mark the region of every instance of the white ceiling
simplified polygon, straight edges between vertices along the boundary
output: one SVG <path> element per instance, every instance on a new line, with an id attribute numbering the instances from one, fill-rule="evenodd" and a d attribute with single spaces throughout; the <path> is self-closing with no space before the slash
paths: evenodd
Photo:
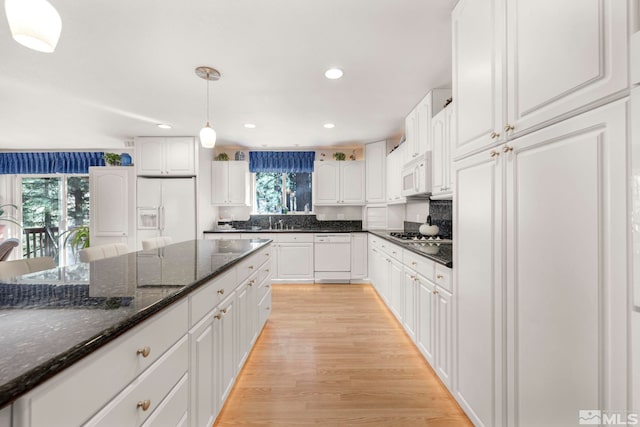
<path id="1" fill-rule="evenodd" d="M 210 83 L 212 124 L 218 134 L 218 144 L 269 147 L 349 145 L 386 138 L 402 128 L 404 117 L 431 87 L 450 87 L 451 73 L 450 13 L 456 0 L 91 0 L 49 0 L 63 17 L 62 33 L 55 53 L 45 54 L 27 49 L 12 40 L 2 7 L 0 26 L 0 149 L 83 148 L 118 148 L 136 136 L 197 135 L 206 120 L 206 82 L 195 75 L 194 68 L 203 64 L 220 69 L 222 80 Z M 327 80 L 323 72 L 334 65 L 346 72 L 341 80 Z M 157 129 L 156 123 L 172 124 L 172 130 Z M 243 123 L 256 123 L 257 129 L 244 129 Z M 322 128 L 327 121 L 337 124 L 334 129 Z"/>

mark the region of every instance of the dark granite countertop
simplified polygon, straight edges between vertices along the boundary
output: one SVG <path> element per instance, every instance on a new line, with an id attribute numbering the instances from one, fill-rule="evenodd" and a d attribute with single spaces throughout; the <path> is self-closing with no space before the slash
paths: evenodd
<path id="1" fill-rule="evenodd" d="M 345 233 L 362 232 L 366 233 L 368 230 L 356 229 L 281 229 L 231 229 L 229 230 L 206 230 L 203 232 L 207 234 L 220 233 Z"/>
<path id="2" fill-rule="evenodd" d="M 253 239 L 247 240 L 196 240 L 173 244 L 156 250 L 135 252 L 112 258 L 34 273 L 0 281 L 0 409 L 17 398 L 184 296 L 269 243 L 270 240 Z"/>
<path id="3" fill-rule="evenodd" d="M 449 268 L 453 268 L 453 243 L 436 243 L 421 241 L 400 241 L 390 236 L 388 231 L 368 231 L 375 235 L 418 254 L 428 258 Z"/>

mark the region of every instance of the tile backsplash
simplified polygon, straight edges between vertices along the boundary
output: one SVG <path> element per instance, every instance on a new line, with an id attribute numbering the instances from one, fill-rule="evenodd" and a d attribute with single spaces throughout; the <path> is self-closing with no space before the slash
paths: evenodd
<path id="1" fill-rule="evenodd" d="M 431 215 L 432 220 L 432 224 L 439 226 L 439 233 L 442 238 L 452 238 L 452 201 L 448 200 L 433 200 L 429 202 L 429 215 Z M 405 231 L 417 231 L 422 223 L 417 222 L 405 221 L 404 226 Z"/>

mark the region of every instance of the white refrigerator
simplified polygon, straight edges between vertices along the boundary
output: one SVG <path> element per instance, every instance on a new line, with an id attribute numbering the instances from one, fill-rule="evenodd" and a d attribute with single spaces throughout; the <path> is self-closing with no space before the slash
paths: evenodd
<path id="1" fill-rule="evenodd" d="M 142 250 L 142 241 L 153 237 L 168 236 L 172 238 L 173 243 L 196 239 L 196 197 L 195 178 L 141 178 L 137 178 L 137 208 L 136 212 L 137 224 L 137 249 Z"/>
<path id="2" fill-rule="evenodd" d="M 640 410 L 640 31 L 632 35 L 630 49 L 631 94 L 630 101 L 630 127 L 632 154 L 632 165 L 631 190 L 632 194 L 631 207 L 631 227 L 633 251 L 633 276 L 631 316 L 631 346 L 632 396 L 631 409 Z"/>

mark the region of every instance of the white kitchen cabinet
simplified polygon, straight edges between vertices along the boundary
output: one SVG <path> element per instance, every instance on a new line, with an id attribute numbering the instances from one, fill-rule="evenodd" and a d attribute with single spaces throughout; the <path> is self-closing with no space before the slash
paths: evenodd
<path id="1" fill-rule="evenodd" d="M 162 401 L 158 407 L 149 417 L 142 427 L 162 427 L 166 426 L 187 427 L 189 424 L 189 377 L 186 373 L 174 388 L 170 392 L 168 396 Z"/>
<path id="2" fill-rule="evenodd" d="M 419 350 L 432 367 L 435 366 L 435 354 L 434 350 L 435 344 L 435 326 L 434 326 L 436 302 L 435 285 L 429 280 L 420 275 L 416 277 L 417 286 L 417 304 L 418 308 L 417 319 L 418 324 L 417 329 L 416 343 Z"/>
<path id="3" fill-rule="evenodd" d="M 136 151 L 136 157 L 135 162 L 137 175 L 142 176 L 195 176 L 195 171 L 196 157 L 195 142 L 193 137 L 140 137 L 135 139 Z"/>
<path id="4" fill-rule="evenodd" d="M 444 384 L 451 389 L 451 377 L 453 358 L 452 346 L 453 342 L 453 325 L 452 294 L 441 288 L 436 285 L 435 294 L 436 292 L 435 329 L 434 339 L 435 343 L 434 349 L 435 351 L 435 364 L 434 369 Z"/>
<path id="5" fill-rule="evenodd" d="M 256 299 L 256 291 L 258 287 L 257 278 L 257 273 L 254 274 L 236 289 L 237 297 L 237 304 L 238 325 L 237 332 L 238 336 L 237 345 L 237 372 L 239 372 L 246 361 L 252 346 L 254 336 L 257 323 L 255 319 L 257 302 Z"/>
<path id="6" fill-rule="evenodd" d="M 452 128 L 454 123 L 453 108 L 450 106 L 441 111 L 432 118 L 432 192 L 431 199 L 451 199 L 453 190 L 452 169 L 451 142 Z"/>
<path id="7" fill-rule="evenodd" d="M 89 171 L 90 183 L 90 230 L 92 243 L 99 244 L 95 238 L 114 237 L 125 238 L 119 241 L 127 242 L 125 237 L 129 236 L 130 206 L 129 202 L 130 198 L 131 174 L 132 169 L 128 167 L 90 167 Z"/>
<path id="8" fill-rule="evenodd" d="M 406 144 L 402 144 L 392 152 L 387 155 L 387 180 L 386 184 L 387 204 L 395 204 L 406 203 L 406 197 L 402 197 L 402 181 L 401 183 L 402 168 L 404 164 L 405 156 L 405 152 L 407 148 Z"/>
<path id="9" fill-rule="evenodd" d="M 456 6 L 452 15 L 453 37 L 453 93 L 455 114 L 458 122 L 453 139 L 455 145 L 454 154 L 456 158 L 497 145 L 509 139 L 574 115 L 614 94 L 622 95 L 628 83 L 628 69 L 627 2 L 614 0 L 567 0 L 559 7 L 554 3 L 543 4 L 534 0 L 518 0 L 506 8 L 506 0 L 460 0 Z"/>
<path id="10" fill-rule="evenodd" d="M 248 162 L 242 161 L 212 161 L 212 180 L 211 184 L 212 192 L 212 204 L 222 206 L 249 206 L 248 194 L 249 176 Z"/>
<path id="11" fill-rule="evenodd" d="M 313 186 L 313 204 L 320 206 L 365 205 L 365 161 L 318 161 L 314 163 Z"/>
<path id="12" fill-rule="evenodd" d="M 368 241 L 367 237 L 367 233 L 351 233 L 351 271 L 350 276 L 351 280 L 360 280 L 367 277 L 367 245 Z"/>
<path id="13" fill-rule="evenodd" d="M 456 181 L 454 221 L 456 280 L 454 289 L 456 341 L 453 391 L 456 398 L 476 425 L 569 425 L 574 423 L 579 409 L 613 409 L 626 407 L 628 379 L 626 352 L 618 350 L 626 346 L 627 329 L 626 314 L 626 249 L 619 243 L 625 239 L 626 175 L 626 102 L 618 101 L 521 137 L 507 144 L 456 163 Z M 550 389 L 540 384 L 555 384 Z"/>
<path id="14" fill-rule="evenodd" d="M 432 149 L 431 134 L 431 118 L 443 108 L 446 101 L 451 95 L 451 89 L 433 89 L 423 98 L 409 114 L 405 120 L 405 135 L 406 139 L 405 143 L 407 146 L 405 156 L 405 162 L 408 162 Z"/>
<path id="15" fill-rule="evenodd" d="M 417 300 L 418 293 L 417 288 L 417 276 L 416 272 L 406 267 L 405 266 L 403 273 L 403 280 L 402 284 L 403 288 L 403 300 L 404 307 L 403 326 L 407 334 L 415 344 L 417 337 L 417 309 L 418 311 Z"/>
<path id="16" fill-rule="evenodd" d="M 389 265 L 388 272 L 389 270 L 388 281 L 390 289 L 389 296 L 389 307 L 400 323 L 402 324 L 404 313 L 404 307 L 403 270 L 403 266 L 401 262 L 393 258 L 389 258 L 388 261 Z"/>
<path id="17" fill-rule="evenodd" d="M 313 234 L 309 233 L 300 234 L 294 233 L 283 233 L 278 237 L 277 260 L 278 265 L 277 269 L 278 281 L 298 283 L 303 282 L 313 282 L 314 278 L 314 249 Z"/>
<path id="18" fill-rule="evenodd" d="M 387 153 L 386 144 L 384 140 L 365 145 L 365 170 L 366 182 L 365 189 L 366 195 L 365 200 L 367 204 L 386 203 L 386 157 Z"/>
<path id="19" fill-rule="evenodd" d="M 238 338 L 235 329 L 236 318 L 235 311 L 236 296 L 234 291 L 225 301 L 220 304 L 220 335 L 217 358 L 220 364 L 219 371 L 220 385 L 218 397 L 218 408 L 222 408 L 235 382 L 237 370 L 236 362 L 237 360 L 237 344 Z"/>
<path id="20" fill-rule="evenodd" d="M 0 427 L 10 427 L 12 426 L 11 413 L 11 406 L 7 406 L 1 409 L 0 410 Z"/>
<path id="21" fill-rule="evenodd" d="M 218 352 L 219 326 L 217 320 L 220 316 L 217 310 L 212 310 L 206 317 L 189 331 L 190 339 L 190 352 L 191 394 L 192 398 L 190 403 L 191 425 L 195 427 L 204 427 L 212 425 L 218 410 L 217 406 L 218 401 L 216 393 L 218 377 L 216 356 Z"/>

